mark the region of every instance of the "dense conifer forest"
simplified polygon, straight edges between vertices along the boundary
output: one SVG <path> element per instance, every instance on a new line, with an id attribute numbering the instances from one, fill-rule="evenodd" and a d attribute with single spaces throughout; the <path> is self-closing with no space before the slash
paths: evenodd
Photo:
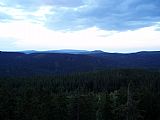
<path id="1" fill-rule="evenodd" d="M 65 75 L 36 76 L 24 77 L 0 77 L 0 120 L 160 120 L 160 71 L 156 70 L 130 69 L 115 69 L 113 70 L 108 70 L 91 72 L 83 73 L 77 73 Z"/>

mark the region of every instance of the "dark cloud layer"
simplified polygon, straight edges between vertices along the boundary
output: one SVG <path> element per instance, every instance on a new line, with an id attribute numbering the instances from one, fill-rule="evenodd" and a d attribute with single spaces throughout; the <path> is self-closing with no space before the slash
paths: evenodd
<path id="1" fill-rule="evenodd" d="M 88 4 L 88 6 L 83 8 L 83 7 L 78 9 L 77 11 L 71 10 L 73 9 L 64 10 L 64 11 L 59 9 L 59 10 L 56 15 L 57 17 L 55 21 L 55 16 L 51 16 L 49 17 L 48 26 L 59 29 L 65 28 L 66 29 L 81 28 L 95 26 L 99 27 L 103 29 L 118 30 L 130 30 L 153 25 L 160 21 L 160 1 L 158 0 L 143 0 L 145 1 L 139 0 L 97 0 L 92 3 Z"/>
<path id="2" fill-rule="evenodd" d="M 52 12 L 53 10 L 54 12 L 53 16 L 52 14 L 46 16 L 47 20 L 45 24 L 48 27 L 52 29 L 64 30 L 69 29 L 67 30 L 80 29 L 96 26 L 103 29 L 114 30 L 131 30 L 149 26 L 153 25 L 160 21 L 160 0 L 6 0 L 5 4 L 9 5 L 7 6 L 12 6 L 19 5 L 25 9 L 23 10 L 33 10 L 41 6 L 49 5 L 53 6 Z"/>

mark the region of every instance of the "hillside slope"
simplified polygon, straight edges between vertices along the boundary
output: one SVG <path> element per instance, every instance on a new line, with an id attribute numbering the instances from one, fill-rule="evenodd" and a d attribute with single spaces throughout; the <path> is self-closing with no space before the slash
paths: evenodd
<path id="1" fill-rule="evenodd" d="M 57 53 L 36 53 L 28 54 L 17 52 L 0 52 L 0 75 L 3 76 L 13 75 L 14 76 L 37 75 L 50 74 L 60 74 L 76 72 L 81 72 L 92 71 L 101 69 L 120 68 L 148 68 L 146 69 L 154 68 L 159 69 L 160 67 L 160 52 L 141 52 L 128 54 L 114 53 L 97 52 L 93 52 L 88 54 L 77 54 Z"/>

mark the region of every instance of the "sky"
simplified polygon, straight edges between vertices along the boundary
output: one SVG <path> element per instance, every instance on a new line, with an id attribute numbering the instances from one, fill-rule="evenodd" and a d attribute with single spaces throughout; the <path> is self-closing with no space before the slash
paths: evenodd
<path id="1" fill-rule="evenodd" d="M 102 50 L 108 52 L 124 52 L 151 51 L 160 51 L 160 0 L 0 0 L 0 51 L 10 51 L 33 50 L 48 50 L 67 49 L 90 50 Z"/>

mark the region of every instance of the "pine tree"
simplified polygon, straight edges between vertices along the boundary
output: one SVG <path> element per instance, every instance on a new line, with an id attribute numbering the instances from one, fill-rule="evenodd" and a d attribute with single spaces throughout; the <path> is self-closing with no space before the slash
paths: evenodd
<path id="1" fill-rule="evenodd" d="M 133 83 L 131 80 L 128 85 L 127 98 L 127 120 L 136 120 L 137 119 L 136 108 L 136 103 L 134 99 L 134 88 Z"/>

